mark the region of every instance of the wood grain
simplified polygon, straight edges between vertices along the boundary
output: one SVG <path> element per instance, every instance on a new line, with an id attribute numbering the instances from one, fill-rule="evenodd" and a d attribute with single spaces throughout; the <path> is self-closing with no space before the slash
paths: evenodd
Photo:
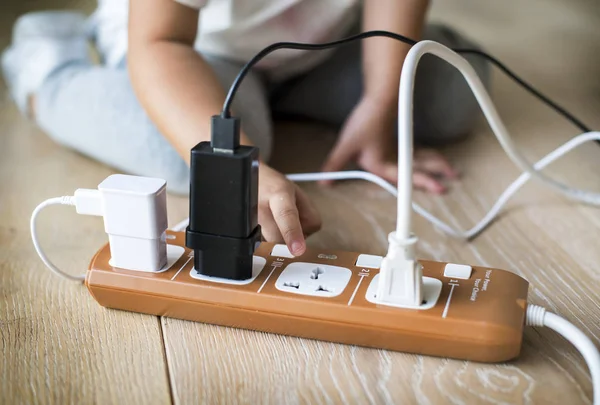
<path id="1" fill-rule="evenodd" d="M 415 404 L 591 404 L 591 384 L 587 368 L 574 348 L 548 329 L 527 329 L 521 357 L 507 364 L 487 365 L 360 348 L 103 309 L 98 306 L 83 287 L 58 279 L 45 270 L 32 249 L 27 225 L 31 211 L 43 198 L 72 193 L 76 187 L 95 187 L 111 170 L 58 146 L 25 121 L 4 97 L 0 99 L 0 403 L 116 403 L 333 404 L 338 403 Z M 511 202 L 503 214 L 488 230 L 470 244 L 453 240 L 415 216 L 420 257 L 493 266 L 515 271 L 531 281 L 531 300 L 567 318 L 600 343 L 600 281 L 598 240 L 600 236 L 599 209 L 567 201 L 540 185 L 531 182 Z M 595 128 L 600 128 L 600 34 L 596 28 L 600 18 L 600 10 L 595 2 L 550 0 L 489 2 L 450 0 L 434 2 L 431 19 L 451 23 Z M 320 208 L 325 228 L 308 242 L 313 246 L 383 254 L 395 217 L 394 199 L 375 186 L 350 181 L 326 190 L 313 184 L 301 185 Z M 418 203 L 455 226 L 467 227 L 478 221 L 517 174 L 483 121 L 471 139 L 445 150 L 464 175 L 447 196 L 437 197 L 417 193 Z M 528 158 L 536 160 L 579 132 L 500 74 L 494 73 L 493 97 L 508 128 Z M 52 207 L 40 219 L 42 242 L 60 266 L 73 273 L 84 270 L 92 253 L 106 240 L 99 219 L 76 216 L 69 207 Z M 288 173 L 315 170 L 335 139 L 333 132 L 314 125 L 279 124 L 273 164 Z M 600 191 L 599 146 L 591 145 L 579 149 L 548 168 L 548 173 L 575 186 Z M 17 13 L 51 4 L 46 0 L 25 3 L 8 0 L 0 14 L 0 46 L 7 44 L 10 24 Z M 187 200 L 169 196 L 170 223 L 186 217 Z M 89 10 L 93 1 L 59 3 Z"/>
<path id="2" fill-rule="evenodd" d="M 0 219 L 0 338 L 0 403 L 13 404 L 47 403 L 51 404 L 84 403 L 116 404 L 125 402 L 155 404 L 170 403 L 170 395 L 159 320 L 155 317 L 107 310 L 98 306 L 84 286 L 58 278 L 46 270 L 35 254 L 29 235 L 29 217 L 36 204 L 51 196 L 70 195 L 77 187 L 95 187 L 110 171 L 106 168 L 88 163 L 87 159 L 58 147 L 18 116 L 14 108 L 2 101 L 0 113 L 2 128 L 0 154 Z M 78 217 L 72 207 L 50 207 L 41 215 L 39 223 L 41 243 L 59 267 L 74 274 L 85 272 L 91 255 L 106 240 L 101 220 L 97 218 Z"/>
<path id="3" fill-rule="evenodd" d="M 151 316 L 107 310 L 98 306 L 84 286 L 58 278 L 46 270 L 35 254 L 29 234 L 29 218 L 34 207 L 46 198 L 72 194 L 77 187 L 94 187 L 112 171 L 55 144 L 35 127 L 20 116 L 2 87 L 0 96 L 0 404 L 114 404 L 131 403 L 160 404 L 171 403 L 171 398 L 159 319 Z M 74 274 L 85 272 L 91 256 L 106 240 L 101 219 L 77 216 L 72 207 L 51 207 L 42 213 L 39 222 L 41 242 L 52 260 L 64 270 Z M 12 21 L 17 14 L 33 9 L 75 6 L 77 2 L 11 2 L 2 4 L 0 34 L 2 49 L 8 42 Z M 85 10 L 93 2 L 78 3 Z"/>

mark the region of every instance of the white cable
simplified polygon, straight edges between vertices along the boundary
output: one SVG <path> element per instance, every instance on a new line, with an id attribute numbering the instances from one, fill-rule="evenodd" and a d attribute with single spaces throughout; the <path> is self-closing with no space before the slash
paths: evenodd
<path id="1" fill-rule="evenodd" d="M 585 191 L 568 187 L 540 173 L 543 168 L 579 145 L 590 140 L 600 140 L 600 132 L 591 132 L 582 134 L 570 140 L 533 165 L 523 158 L 512 141 L 480 79 L 468 61 L 447 47 L 432 41 L 421 41 L 411 48 L 405 59 L 400 79 L 398 111 L 398 190 L 380 177 L 361 171 L 295 174 L 286 176 L 293 181 L 307 181 L 361 179 L 378 184 L 395 196 L 402 196 L 397 202 L 396 240 L 412 240 L 411 227 L 411 208 L 420 215 L 451 236 L 462 239 L 471 239 L 488 227 L 511 197 L 533 176 L 570 198 L 587 203 L 600 205 L 600 194 Z M 466 231 L 453 228 L 412 201 L 413 106 L 414 82 L 418 63 L 421 57 L 428 53 L 434 54 L 458 69 L 465 78 L 479 103 L 494 133 L 509 159 L 525 172 L 509 186 L 482 220 L 472 228 Z M 187 226 L 187 221 L 182 221 L 178 226 Z"/>
<path id="2" fill-rule="evenodd" d="M 457 229 L 446 223 L 413 201 L 412 206 L 415 212 L 452 237 L 468 240 L 473 238 L 486 229 L 514 194 L 531 179 L 531 174 L 523 173 L 502 193 L 492 207 L 476 225 L 467 230 Z M 394 186 L 380 177 L 368 172 L 360 171 L 343 171 L 339 172 L 322 172 L 293 174 L 287 175 L 288 179 L 295 182 L 304 182 L 334 180 L 364 180 L 378 185 L 397 198 L 398 192 Z M 593 141 L 600 141 L 600 132 L 589 132 L 576 136 L 545 156 L 532 166 L 537 170 L 541 170 L 546 167 L 572 150 L 586 142 Z M 187 227 L 189 220 L 185 219 L 170 229 L 174 231 L 182 231 Z"/>
<path id="3" fill-rule="evenodd" d="M 85 275 L 74 276 L 66 273 L 57 268 L 49 259 L 42 250 L 37 237 L 36 222 L 39 213 L 45 208 L 51 205 L 75 205 L 74 196 L 62 196 L 64 197 L 52 198 L 47 200 L 38 205 L 33 212 L 30 221 L 30 228 L 33 245 L 38 255 L 47 268 L 57 275 L 73 281 L 81 282 L 85 279 Z"/>
<path id="4" fill-rule="evenodd" d="M 600 369 L 600 354 L 592 341 L 582 332 L 569 322 L 555 314 L 547 312 L 545 308 L 534 305 L 528 305 L 526 315 L 526 325 L 531 326 L 544 326 L 554 330 L 575 346 L 576 349 L 580 352 L 588 366 L 591 375 L 593 392 L 594 397 L 593 404 L 600 405 Z"/>
<path id="5" fill-rule="evenodd" d="M 495 219 L 500 211 L 517 191 L 531 179 L 530 173 L 523 173 L 505 190 L 487 214 L 474 226 L 468 230 L 462 230 L 454 228 L 432 214 L 416 203 L 412 201 L 412 207 L 416 213 L 423 217 L 440 229 L 451 236 L 462 239 L 471 239 L 488 227 L 491 222 Z M 360 171 L 344 171 L 342 172 L 293 174 L 287 176 L 291 181 L 300 182 L 330 180 L 339 180 L 358 179 L 368 181 L 378 185 L 389 192 L 396 197 L 398 193 L 395 187 L 383 179 L 371 173 Z M 534 164 L 535 170 L 542 170 L 550 164 L 585 142 L 594 141 L 600 141 L 600 132 L 589 132 L 577 136 L 571 139 L 550 153 Z"/>
<path id="6" fill-rule="evenodd" d="M 541 167 L 532 166 L 520 153 L 513 142 L 482 83 L 473 68 L 466 59 L 443 45 L 433 41 L 421 41 L 412 47 L 408 53 L 403 66 L 400 81 L 398 112 L 399 122 L 399 151 L 401 151 L 402 162 L 399 158 L 399 190 L 407 190 L 412 181 L 412 165 L 406 159 L 407 152 L 412 151 L 413 127 L 413 90 L 417 67 L 420 58 L 427 53 L 435 55 L 455 67 L 465 78 L 477 100 L 492 130 L 506 153 L 513 163 L 528 175 L 532 176 L 570 198 L 589 204 L 600 205 L 600 194 L 585 191 L 569 187 L 548 177 L 540 171 Z M 404 199 L 398 201 L 398 216 L 397 232 L 402 232 L 400 237 L 410 237 L 410 213 L 411 199 L 409 194 L 401 194 Z M 507 191 L 507 199 L 520 187 L 519 182 L 526 182 L 529 178 L 519 178 Z M 459 234 L 457 235 L 471 237 L 481 231 L 482 229 L 471 229 L 472 235 Z M 495 214 L 483 223 L 487 224 L 494 218 Z M 500 207 L 505 203 L 502 198 L 498 203 Z M 514 186 L 514 192 L 509 191 Z M 410 178 L 407 173 L 411 174 Z"/>
<path id="7" fill-rule="evenodd" d="M 346 172 L 298 175 L 288 176 L 291 180 L 298 181 L 334 179 L 346 179 L 349 174 L 378 184 L 398 197 L 397 206 L 397 219 L 395 239 L 401 241 L 412 240 L 411 208 L 448 234 L 458 238 L 469 239 L 477 235 L 491 223 L 508 200 L 533 176 L 571 198 L 588 203 L 600 204 L 600 197 L 596 194 L 567 187 L 549 178 L 540 172 L 542 168 L 583 142 L 599 139 L 599 133 L 593 132 L 581 135 L 571 140 L 551 153 L 532 167 L 520 154 L 512 141 L 480 79 L 468 61 L 447 47 L 432 41 L 422 41 L 411 48 L 405 60 L 400 78 L 398 112 L 398 188 L 394 194 L 393 186 L 376 176 L 356 175 L 360 172 Z M 421 57 L 428 53 L 436 55 L 456 68 L 463 74 L 479 103 L 496 137 L 511 160 L 525 172 L 516 181 L 511 184 L 484 218 L 474 227 L 467 231 L 456 230 L 434 216 L 412 201 L 413 147 L 413 106 L 414 84 L 417 67 Z"/>

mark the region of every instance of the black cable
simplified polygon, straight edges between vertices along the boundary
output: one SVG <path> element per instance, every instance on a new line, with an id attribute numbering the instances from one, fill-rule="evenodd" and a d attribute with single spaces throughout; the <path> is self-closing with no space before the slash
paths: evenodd
<path id="1" fill-rule="evenodd" d="M 589 132 L 592 130 L 589 127 L 564 108 L 560 106 L 555 102 L 518 76 L 502 63 L 494 57 L 482 51 L 474 49 L 456 49 L 455 52 L 465 54 L 475 54 L 483 57 L 493 64 L 526 90 L 531 94 L 550 107 L 569 121 L 583 132 Z"/>
<path id="2" fill-rule="evenodd" d="M 328 43 L 315 44 L 288 42 L 283 42 L 275 43 L 263 49 L 245 64 L 232 84 L 226 97 L 220 117 L 226 118 L 230 118 L 230 110 L 233 99 L 242 81 L 253 66 L 270 53 L 280 49 L 313 50 L 325 50 L 355 41 L 373 37 L 385 37 L 397 40 L 407 44 L 411 46 L 417 43 L 415 40 L 392 32 L 375 30 L 376 31 L 368 31 Z M 478 55 L 486 59 L 498 68 L 533 95 L 569 121 L 583 132 L 589 132 L 590 128 L 572 114 L 543 94 L 513 72 L 500 61 L 488 54 L 482 51 L 474 49 L 453 49 L 456 53 Z"/>

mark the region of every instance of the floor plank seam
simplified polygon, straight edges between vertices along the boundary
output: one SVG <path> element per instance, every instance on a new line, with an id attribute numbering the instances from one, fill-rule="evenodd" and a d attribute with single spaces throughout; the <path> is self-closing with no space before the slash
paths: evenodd
<path id="1" fill-rule="evenodd" d="M 167 376 L 167 380 L 168 388 L 171 400 L 171 404 L 175 404 L 174 387 L 174 383 L 171 379 L 172 375 L 170 368 L 169 359 L 167 352 L 166 342 L 164 332 L 162 321 L 164 320 L 162 316 L 157 317 L 160 333 L 161 343 L 163 351 L 163 355 L 165 367 L 165 369 Z"/>

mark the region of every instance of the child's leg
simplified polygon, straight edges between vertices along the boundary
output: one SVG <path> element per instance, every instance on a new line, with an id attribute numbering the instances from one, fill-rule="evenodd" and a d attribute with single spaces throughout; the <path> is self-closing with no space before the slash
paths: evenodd
<path id="1" fill-rule="evenodd" d="M 126 69 L 111 69 L 80 63 L 65 66 L 48 78 L 36 94 L 36 114 L 39 125 L 56 141 L 125 173 L 163 178 L 167 180 L 169 189 L 174 192 L 186 194 L 189 190 L 189 169 L 183 160 L 160 133 L 144 112 L 133 91 Z M 250 138 L 261 147 L 261 153 L 269 152 L 271 140 L 271 128 L 270 117 L 261 82 L 251 74 L 237 96 L 233 109 L 244 118 L 242 125 Z M 229 85 L 239 70 L 240 66 L 219 60 L 211 61 L 224 85 Z"/>
<path id="2" fill-rule="evenodd" d="M 125 173 L 166 179 L 169 189 L 179 193 L 188 189 L 185 163 L 154 127 L 139 104 L 132 90 L 126 69 L 111 69 L 84 63 L 65 65 L 49 77 L 35 95 L 35 111 L 38 124 L 54 141 Z"/>
<path id="3" fill-rule="evenodd" d="M 324 63 L 306 74 L 290 81 L 275 89 L 272 99 L 273 110 L 275 114 L 298 116 L 317 120 L 340 127 L 360 99 L 362 92 L 361 44 L 357 42 L 339 49 Z M 425 55 L 419 63 L 415 85 L 414 111 L 415 133 L 416 142 L 434 144 L 452 141 L 465 135 L 471 130 L 479 115 L 479 107 L 471 91 L 460 72 L 444 61 L 432 55 Z M 474 48 L 474 45 L 448 28 L 440 26 L 428 26 L 424 34 L 424 39 L 433 40 L 452 48 Z M 477 56 L 467 57 L 484 83 L 489 83 L 489 65 L 481 58 Z"/>
<path id="4" fill-rule="evenodd" d="M 35 108 L 33 113 L 38 124 L 56 141 L 125 173 L 164 178 L 170 190 L 179 193 L 189 193 L 189 168 L 151 122 L 138 102 L 131 86 L 125 64 L 115 69 L 93 65 L 87 52 L 87 39 L 83 28 L 85 19 L 81 14 L 64 12 L 39 12 L 22 16 L 15 26 L 12 45 L 2 53 L 2 69 L 11 94 L 23 113 L 31 114 L 27 101 L 33 96 Z M 262 80 L 252 72 L 241 87 L 233 104 L 233 110 L 244 118 L 242 125 L 247 134 L 261 149 L 263 156 L 268 155 L 271 145 L 271 125 L 269 109 Z M 207 58 L 224 87 L 228 88 L 240 69 L 240 65 L 215 58 Z"/>

